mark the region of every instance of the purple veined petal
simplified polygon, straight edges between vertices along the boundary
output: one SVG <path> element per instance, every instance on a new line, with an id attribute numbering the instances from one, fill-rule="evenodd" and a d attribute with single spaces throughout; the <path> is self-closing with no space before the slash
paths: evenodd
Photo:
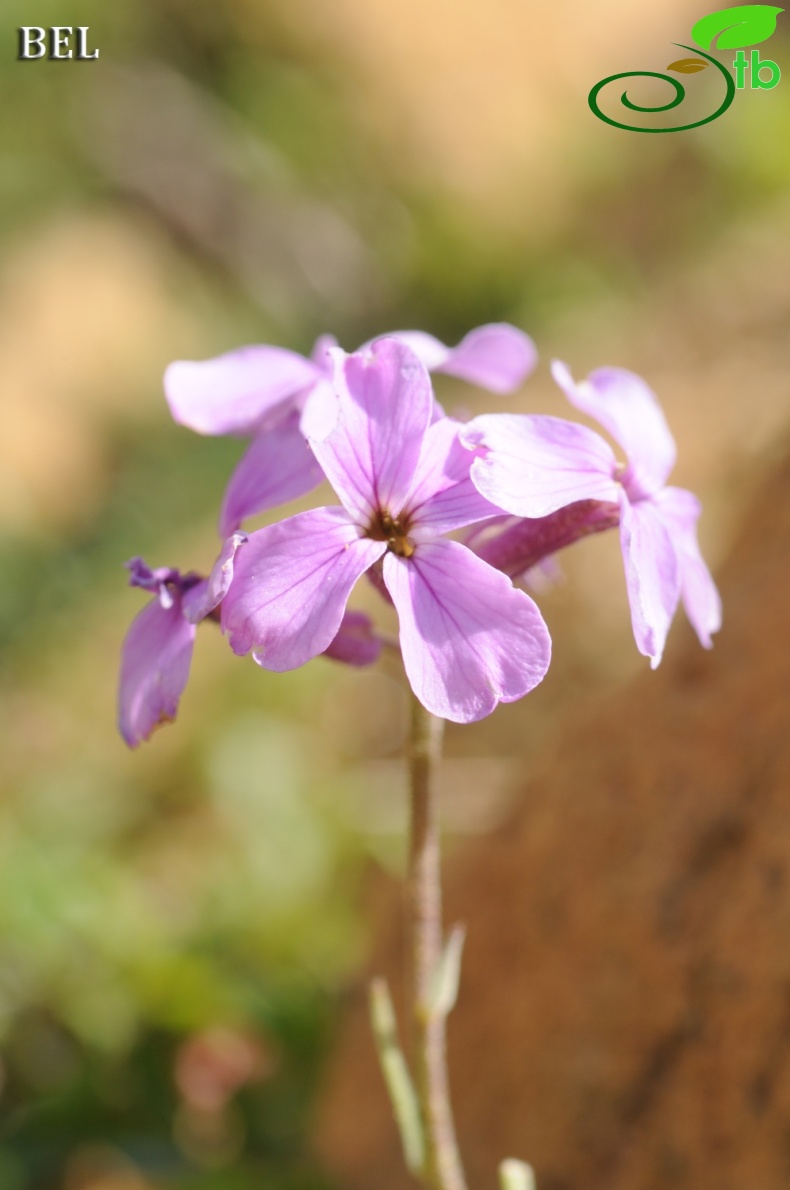
<path id="1" fill-rule="evenodd" d="M 462 424 L 446 417 L 432 423 L 425 434 L 420 459 L 406 504 L 412 523 L 415 540 L 443 534 L 491 517 L 501 515 L 501 510 L 489 502 L 476 488 L 470 477 L 470 469 L 474 455 L 458 440 Z"/>
<path id="2" fill-rule="evenodd" d="M 243 436 L 254 434 L 272 411 L 314 384 L 323 371 L 313 362 L 287 349 L 268 346 L 249 346 L 203 361 L 178 361 L 170 364 L 165 373 L 164 384 L 167 401 L 175 421 L 203 434 L 212 435 L 234 434 Z"/>
<path id="3" fill-rule="evenodd" d="M 158 724 L 175 718 L 180 698 L 188 678 L 196 629 L 182 614 L 180 598 L 176 597 L 169 608 L 163 608 L 158 599 L 149 602 L 135 618 L 126 635 L 122 649 L 118 710 L 119 729 L 127 745 L 133 748 L 149 737 Z"/>
<path id="4" fill-rule="evenodd" d="M 258 434 L 252 441 L 233 472 L 224 495 L 218 525 L 220 536 L 224 538 L 239 528 L 245 519 L 304 495 L 315 489 L 324 478 L 320 467 L 300 429 L 298 413 L 293 413 L 283 422 Z"/>
<path id="5" fill-rule="evenodd" d="M 305 398 L 301 415 L 300 430 L 305 438 L 317 442 L 322 442 L 330 435 L 337 425 L 339 402 L 331 381 L 322 379 L 314 385 Z"/>
<path id="6" fill-rule="evenodd" d="M 668 487 L 663 489 L 653 498 L 667 527 L 677 554 L 680 571 L 681 598 L 688 617 L 702 645 L 706 648 L 712 648 L 711 636 L 722 627 L 722 607 L 719 592 L 699 550 L 696 527 L 702 506 L 692 493 L 683 489 Z"/>
<path id="7" fill-rule="evenodd" d="M 450 350 L 446 361 L 434 369 L 460 378 L 499 394 L 507 394 L 517 389 L 534 369 L 538 356 L 534 343 L 525 333 L 508 324 L 487 324 L 468 333 L 454 349 Z"/>
<path id="8" fill-rule="evenodd" d="M 312 443 L 317 458 L 343 505 L 359 525 L 367 525 L 378 510 L 385 510 L 396 516 L 402 511 L 418 463 L 423 437 L 431 419 L 433 396 L 429 377 L 424 367 L 411 350 L 394 339 L 379 339 L 366 351 L 347 356 L 338 348 L 332 352 L 335 367 L 334 382 L 339 404 L 337 425 L 329 437 Z"/>
<path id="9" fill-rule="evenodd" d="M 470 527 L 469 532 L 463 535 L 462 543 L 476 553 L 490 540 L 500 537 L 505 530 L 511 526 L 522 523 L 522 518 L 517 518 L 505 513 L 501 513 L 497 516 L 487 521 L 480 522 Z"/>
<path id="10" fill-rule="evenodd" d="M 441 404 L 440 404 L 434 395 L 431 418 L 431 425 L 438 421 L 444 419 L 447 415 Z"/>
<path id="11" fill-rule="evenodd" d="M 588 499 L 611 502 L 619 500 L 619 486 L 613 478 L 616 462 L 613 452 L 601 436 L 584 426 L 553 417 L 509 414 L 490 414 L 473 419 L 460 432 L 461 441 L 470 449 L 484 447 L 483 455 L 472 460 L 471 475 L 475 486 L 494 505 L 517 516 L 535 518 L 545 516 L 569 504 Z"/>
<path id="12" fill-rule="evenodd" d="M 480 326 L 468 333 L 455 348 L 449 348 L 434 337 L 422 331 L 398 331 L 393 336 L 408 345 L 418 356 L 429 370 L 449 374 L 499 394 L 510 393 L 519 387 L 535 367 L 538 356 L 533 342 L 524 332 L 509 324 L 497 323 Z"/>
<path id="13" fill-rule="evenodd" d="M 451 350 L 439 340 L 430 334 L 417 330 L 391 332 L 387 337 L 395 339 L 409 347 L 424 365 L 429 372 L 441 366 L 447 359 Z M 360 350 L 364 350 L 369 348 L 378 341 L 378 337 L 364 344 Z"/>
<path id="14" fill-rule="evenodd" d="M 372 620 L 364 612 L 347 610 L 344 614 L 338 633 L 327 648 L 323 655 L 340 662 L 357 667 L 362 667 L 374 664 L 379 658 L 383 647 L 381 639 L 376 635 Z"/>
<path id="15" fill-rule="evenodd" d="M 621 499 L 620 535 L 634 636 L 639 651 L 651 659 L 651 668 L 655 669 L 661 661 L 668 631 L 680 598 L 680 577 L 677 556 L 670 535 L 657 507 L 651 500 L 643 500 L 632 504 L 623 492 Z"/>
<path id="16" fill-rule="evenodd" d="M 331 360 L 329 354 L 330 349 L 338 346 L 337 338 L 330 334 L 323 334 L 318 337 L 311 352 L 310 359 L 327 377 L 331 376 L 332 370 Z"/>
<path id="17" fill-rule="evenodd" d="M 356 580 L 386 551 L 386 543 L 362 538 L 346 512 L 339 508 L 319 508 L 287 519 L 253 533 L 237 556 L 233 581 L 222 603 L 221 624 L 234 652 L 242 655 L 254 650 L 254 659 L 264 668 L 279 672 L 296 668 L 328 648 L 340 629 L 346 602 Z"/>
<path id="18" fill-rule="evenodd" d="M 233 578 L 237 550 L 249 540 L 245 534 L 236 531 L 226 540 L 208 578 L 200 582 L 184 593 L 182 600 L 182 613 L 192 624 L 197 624 L 218 606 L 227 593 Z"/>
<path id="19" fill-rule="evenodd" d="M 657 398 L 642 378 L 624 369 L 607 367 L 594 370 L 585 381 L 575 383 L 566 364 L 555 361 L 552 365 L 552 375 L 573 405 L 600 423 L 626 453 L 629 467 L 621 479 L 633 502 L 656 491 L 665 483 L 676 461 L 676 446 Z"/>
<path id="20" fill-rule="evenodd" d="M 548 631 L 536 604 L 525 593 L 514 588 L 508 578 L 488 566 L 458 542 L 439 539 L 418 546 L 411 558 L 405 560 L 389 552 L 384 559 L 384 578 L 399 615 L 401 648 L 407 676 L 417 698 L 430 712 L 455 722 L 474 722 L 493 712 L 498 703 L 514 701 L 535 687 L 545 675 L 550 661 L 551 643 Z"/>
<path id="21" fill-rule="evenodd" d="M 369 351 L 373 344 L 383 338 L 396 339 L 411 349 L 429 372 L 441 363 L 445 361 L 451 350 L 434 337 L 422 331 L 402 331 L 369 340 L 359 348 L 359 352 Z M 432 423 L 445 417 L 446 413 L 434 394 L 431 418 Z"/>

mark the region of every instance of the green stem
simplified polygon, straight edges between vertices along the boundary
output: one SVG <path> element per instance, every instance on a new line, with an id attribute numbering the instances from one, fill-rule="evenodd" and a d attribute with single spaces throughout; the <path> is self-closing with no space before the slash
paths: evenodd
<path id="1" fill-rule="evenodd" d="M 415 1081 L 424 1135 L 423 1182 L 433 1190 L 467 1190 L 457 1145 L 450 1104 L 446 1059 L 446 1010 L 437 1002 L 436 984 L 442 962 L 444 945 L 441 915 L 440 836 L 435 775 L 441 748 L 443 721 L 429 713 L 411 694 L 411 737 L 409 758 L 411 805 L 408 869 L 408 884 L 412 942 L 413 1024 Z"/>
<path id="2" fill-rule="evenodd" d="M 407 1064 L 399 1042 L 397 1024 L 394 1009 L 386 981 L 380 978 L 373 980 L 370 986 L 370 1015 L 380 1063 L 401 1138 L 406 1163 L 409 1170 L 417 1176 L 421 1176 L 425 1159 L 421 1113 Z"/>

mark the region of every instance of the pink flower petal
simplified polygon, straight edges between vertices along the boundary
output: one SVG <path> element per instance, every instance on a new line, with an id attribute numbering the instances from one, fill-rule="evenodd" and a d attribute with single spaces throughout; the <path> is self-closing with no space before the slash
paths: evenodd
<path id="1" fill-rule="evenodd" d="M 432 336 L 420 331 L 395 332 L 394 337 L 407 344 L 418 356 L 429 370 L 449 374 L 502 395 L 518 388 L 532 371 L 537 361 L 537 352 L 533 342 L 525 333 L 506 323 L 482 325 L 468 333 L 455 348 L 449 348 Z"/>
<path id="2" fill-rule="evenodd" d="M 474 456 L 459 440 L 460 423 L 448 417 L 433 423 L 425 434 L 420 459 L 407 502 L 407 508 L 411 517 L 416 539 L 421 538 L 426 529 L 433 537 L 500 514 L 500 510 L 480 494 L 471 479 L 470 470 Z"/>
<path id="3" fill-rule="evenodd" d="M 334 348 L 335 386 L 339 403 L 337 427 L 324 441 L 314 441 L 312 445 L 319 462 L 347 511 L 361 525 L 367 525 L 376 510 L 388 510 L 395 516 L 403 509 L 419 459 L 422 440 L 431 418 L 433 396 L 429 377 L 424 367 L 410 349 L 393 339 L 380 339 L 365 351 L 349 356 Z"/>
<path id="4" fill-rule="evenodd" d="M 299 427 L 299 415 L 295 412 L 281 423 L 258 434 L 253 440 L 238 464 L 225 491 L 219 521 L 220 536 L 226 537 L 237 529 L 245 519 L 308 493 L 318 486 L 324 477 L 320 467 Z"/>
<path id="5" fill-rule="evenodd" d="M 721 629 L 722 617 L 721 598 L 709 570 L 700 553 L 697 538 L 696 526 L 701 510 L 700 503 L 692 493 L 683 489 L 668 487 L 661 490 L 653 499 L 670 534 L 677 555 L 680 571 L 681 598 L 688 617 L 702 645 L 706 648 L 712 648 L 711 635 Z"/>
<path id="6" fill-rule="evenodd" d="M 334 430 L 337 423 L 339 406 L 337 396 L 332 385 L 331 381 L 322 379 L 315 384 L 306 397 L 301 415 L 300 429 L 304 437 L 313 441 L 321 442 Z"/>
<path id="7" fill-rule="evenodd" d="M 341 508 L 319 508 L 287 519 L 253 533 L 237 557 L 233 581 L 222 603 L 222 627 L 235 653 L 244 655 L 254 649 L 254 659 L 267 670 L 282 671 L 296 668 L 328 648 L 340 629 L 346 602 L 356 580 L 386 551 L 386 543 L 361 538 L 357 528 Z"/>
<path id="8" fill-rule="evenodd" d="M 420 360 L 429 372 L 441 366 L 447 359 L 452 351 L 432 335 L 418 330 L 392 332 L 386 337 L 395 339 L 407 346 Z M 360 350 L 368 349 L 377 339 L 367 341 Z"/>
<path id="9" fill-rule="evenodd" d="M 164 379 L 165 392 L 172 415 L 176 421 L 202 434 L 215 435 L 229 434 L 250 435 L 260 428 L 269 414 L 280 405 L 311 387 L 323 373 L 316 364 L 289 350 L 267 346 L 249 346 L 203 361 L 177 361 L 168 366 Z"/>
<path id="10" fill-rule="evenodd" d="M 634 636 L 640 652 L 651 659 L 651 668 L 656 668 L 661 660 L 669 627 L 676 610 L 680 594 L 680 577 L 677 557 L 670 535 L 658 509 L 652 501 L 644 500 L 631 504 L 624 492 L 621 499 L 620 535 Z"/>
<path id="11" fill-rule="evenodd" d="M 183 617 L 180 597 L 176 596 L 170 607 L 164 608 L 158 599 L 148 602 L 132 623 L 123 642 L 118 707 L 120 732 L 128 746 L 133 748 L 149 737 L 158 724 L 175 718 L 180 698 L 188 679 L 196 628 Z"/>
<path id="12" fill-rule="evenodd" d="M 316 340 L 309 358 L 329 377 L 332 371 L 331 359 L 329 355 L 330 349 L 338 346 L 337 339 L 332 334 L 322 334 Z"/>
<path id="13" fill-rule="evenodd" d="M 236 554 L 239 548 L 247 542 L 247 536 L 242 533 L 234 533 L 225 542 L 208 578 L 189 588 L 182 597 L 182 614 L 193 624 L 197 624 L 219 605 L 229 589 L 234 573 Z"/>
<path id="14" fill-rule="evenodd" d="M 511 702 L 521 697 L 541 682 L 550 662 L 551 644 L 547 628 L 534 602 L 523 592 L 515 589 L 508 578 L 492 569 L 459 543 L 440 539 L 419 545 L 412 558 L 402 559 L 389 552 L 384 559 L 384 578 L 399 615 L 401 645 L 406 673 L 416 696 L 430 712 L 455 722 L 474 722 L 491 713 L 499 702 Z"/>
<path id="15" fill-rule="evenodd" d="M 323 655 L 340 662 L 359 667 L 371 665 L 377 661 L 383 648 L 381 639 L 376 635 L 372 620 L 364 612 L 345 610 L 339 631 L 325 651 Z"/>
<path id="16" fill-rule="evenodd" d="M 515 515 L 533 518 L 542 517 L 579 500 L 619 501 L 619 488 L 613 478 L 616 462 L 612 450 L 600 436 L 589 428 L 554 417 L 493 414 L 475 418 L 461 430 L 460 439 L 470 448 L 483 447 L 482 457 L 473 459 L 471 474 L 475 486 L 493 504 Z"/>
<path id="17" fill-rule="evenodd" d="M 656 397 L 646 383 L 636 374 L 620 368 L 601 368 L 591 373 L 586 381 L 575 383 L 566 365 L 556 362 L 552 366 L 552 375 L 573 405 L 600 423 L 625 451 L 630 466 L 622 479 L 632 500 L 653 493 L 664 484 L 676 461 L 676 446 Z"/>

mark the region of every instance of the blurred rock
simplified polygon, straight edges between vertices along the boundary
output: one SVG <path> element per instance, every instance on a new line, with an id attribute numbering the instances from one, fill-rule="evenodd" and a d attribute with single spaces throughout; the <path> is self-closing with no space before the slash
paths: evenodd
<path id="1" fill-rule="evenodd" d="M 788 1128 L 790 1101 L 790 822 L 786 797 L 790 773 L 788 611 L 790 572 L 790 458 L 785 458 L 751 509 L 721 577 L 726 625 L 711 654 L 703 653 L 688 628 L 657 674 L 647 673 L 567 725 L 560 745 L 527 789 L 518 815 L 497 833 L 456 852 L 447 868 L 447 922 L 466 921 L 468 933 L 460 1000 L 450 1024 L 450 1060 L 458 1129 L 472 1187 L 493 1190 L 497 1161 L 510 1154 L 534 1163 L 540 1190 L 781 1189 L 790 1179 Z M 326 1083 L 317 1134 L 319 1148 L 348 1189 L 401 1187 L 407 1180 L 368 1029 L 360 984 Z M 401 989 L 402 908 L 394 892 L 382 917 L 370 972 L 384 972 Z"/>

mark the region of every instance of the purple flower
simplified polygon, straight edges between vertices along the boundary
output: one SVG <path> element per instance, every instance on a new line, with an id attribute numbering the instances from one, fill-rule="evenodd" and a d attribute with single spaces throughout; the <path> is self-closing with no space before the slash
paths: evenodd
<path id="1" fill-rule="evenodd" d="M 205 618 L 219 619 L 219 606 L 226 595 L 233 577 L 237 550 L 248 540 L 244 534 L 238 533 L 229 537 L 207 580 L 191 572 L 185 575 L 172 568 L 151 569 L 138 557 L 126 564 L 131 573 L 130 584 L 154 593 L 156 597 L 144 607 L 132 623 L 123 644 L 119 698 L 119 729 L 126 743 L 132 748 L 149 737 L 158 725 L 175 718 L 180 698 L 188 679 L 197 624 Z M 355 666 L 366 666 L 374 663 L 381 654 L 382 642 L 375 633 L 370 618 L 362 612 L 346 612 L 335 637 L 324 652 L 328 657 Z"/>
<path id="2" fill-rule="evenodd" d="M 605 368 L 593 372 L 586 381 L 575 384 L 566 366 L 558 363 L 552 368 L 555 379 L 575 407 L 597 420 L 622 447 L 628 462 L 622 465 L 602 437 L 589 428 L 552 417 L 501 415 L 484 415 L 465 426 L 461 438 L 469 448 L 484 448 L 472 466 L 471 475 L 481 494 L 518 517 L 543 518 L 581 500 L 619 504 L 621 543 L 636 647 L 657 666 L 661 659 L 668 630 L 680 598 L 703 646 L 711 647 L 711 635 L 721 626 L 721 600 L 697 545 L 696 525 L 701 509 L 696 497 L 682 489 L 664 486 L 677 456 L 675 444 L 654 394 L 638 376 L 623 369 Z"/>
<path id="3" fill-rule="evenodd" d="M 221 537 L 229 536 L 248 517 L 310 492 L 322 481 L 322 473 L 305 439 L 321 440 L 333 429 L 338 406 L 331 384 L 331 364 L 327 353 L 337 342 L 330 336 L 320 336 L 309 359 L 286 349 L 269 346 L 249 346 L 202 362 L 178 361 L 169 366 L 165 374 L 165 392 L 174 420 L 204 434 L 252 436 L 253 440 L 229 482 L 220 512 L 219 529 Z M 455 348 L 449 349 L 432 336 L 416 331 L 399 332 L 396 337 L 407 343 L 429 369 L 460 377 L 499 393 L 515 390 L 535 365 L 536 353 L 530 338 L 508 324 L 492 324 L 472 330 Z"/>
<path id="4" fill-rule="evenodd" d="M 338 410 L 335 428 L 324 441 L 313 441 L 313 451 L 343 505 L 309 511 L 253 533 L 239 557 L 233 582 L 222 606 L 222 625 L 236 654 L 252 653 L 261 666 L 278 672 L 298 667 L 327 648 L 339 628 L 348 596 L 359 576 L 377 566 L 400 619 L 400 640 L 406 672 L 415 694 L 431 712 L 458 722 L 474 721 L 490 713 L 500 701 L 513 701 L 531 690 L 544 676 L 550 660 L 550 638 L 539 612 L 529 597 L 462 545 L 441 535 L 498 513 L 476 490 L 469 478 L 471 456 L 458 442 L 458 425 L 449 419 L 433 420 L 434 402 L 429 375 L 418 357 L 403 343 L 389 337 L 350 357 L 336 348 L 332 353 Z"/>
<path id="5" fill-rule="evenodd" d="M 149 737 L 158 725 L 175 718 L 180 698 L 188 680 L 197 623 L 214 611 L 226 593 L 232 579 L 236 551 L 247 540 L 243 534 L 235 534 L 226 541 L 209 577 L 205 579 L 191 572 L 185 575 L 172 568 L 151 569 L 138 557 L 125 564 L 131 573 L 130 584 L 152 592 L 155 596 L 135 618 L 123 642 L 118 707 L 120 732 L 127 744 L 132 748 Z"/>

